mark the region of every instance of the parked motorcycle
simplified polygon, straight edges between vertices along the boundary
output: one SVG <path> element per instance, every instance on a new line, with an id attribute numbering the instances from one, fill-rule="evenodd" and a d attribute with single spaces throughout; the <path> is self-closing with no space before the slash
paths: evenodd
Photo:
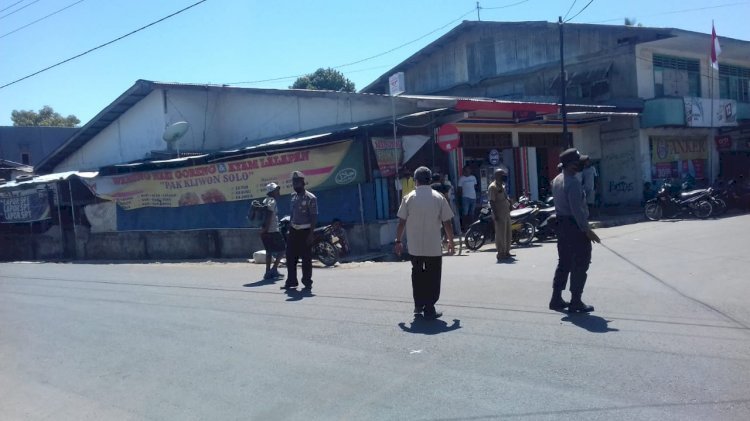
<path id="1" fill-rule="evenodd" d="M 488 241 L 494 240 L 495 233 L 493 216 L 490 206 L 485 206 L 480 211 L 479 219 L 470 225 L 465 235 L 465 243 L 468 249 L 472 250 L 476 250 L 480 248 Z M 536 228 L 533 222 L 534 216 L 538 213 L 538 209 L 534 208 L 524 208 L 520 209 L 512 210 L 510 214 L 511 218 L 512 242 L 524 246 L 528 245 L 532 242 L 536 232 Z"/>
<path id="2" fill-rule="evenodd" d="M 532 200 L 526 195 L 522 195 L 514 206 L 515 209 L 534 208 L 538 210 L 533 221 L 536 229 L 536 237 L 541 241 L 556 237 L 556 226 L 557 222 L 556 215 L 556 210 L 554 206 L 554 200 L 551 195 L 544 201 Z"/>
<path id="3" fill-rule="evenodd" d="M 324 265 L 329 267 L 335 265 L 339 259 L 339 249 L 336 245 L 340 240 L 335 236 L 331 224 L 313 229 L 313 234 L 314 238 L 311 246 L 313 258 L 317 259 Z M 290 216 L 284 216 L 279 222 L 280 226 L 280 230 L 286 242 L 291 224 Z"/>
<path id="4" fill-rule="evenodd" d="M 689 214 L 701 219 L 705 219 L 711 216 L 713 209 L 710 193 L 708 189 L 696 190 L 678 193 L 674 197 L 670 192 L 672 185 L 666 182 L 657 193 L 656 198 L 650 200 L 646 202 L 644 209 L 645 216 L 650 220 L 655 221 L 665 217 L 672 218 L 684 214 Z"/>

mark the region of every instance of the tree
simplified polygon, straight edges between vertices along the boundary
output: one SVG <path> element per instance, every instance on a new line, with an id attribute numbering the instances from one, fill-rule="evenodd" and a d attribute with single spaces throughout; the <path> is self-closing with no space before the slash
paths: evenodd
<path id="1" fill-rule="evenodd" d="M 76 116 L 71 114 L 65 117 L 56 112 L 49 106 L 45 105 L 38 113 L 32 110 L 13 110 L 11 117 L 14 126 L 43 126 L 66 127 L 75 127 L 81 122 Z"/>
<path id="2" fill-rule="evenodd" d="M 634 18 L 626 18 L 628 17 L 624 18 L 624 25 L 627 26 L 635 26 L 640 27 L 644 26 L 640 23 L 637 23 L 637 20 Z"/>
<path id="3" fill-rule="evenodd" d="M 299 77 L 290 88 L 295 89 L 324 90 L 352 92 L 356 91 L 354 83 L 337 70 L 330 68 L 325 69 L 319 68 L 313 73 Z"/>

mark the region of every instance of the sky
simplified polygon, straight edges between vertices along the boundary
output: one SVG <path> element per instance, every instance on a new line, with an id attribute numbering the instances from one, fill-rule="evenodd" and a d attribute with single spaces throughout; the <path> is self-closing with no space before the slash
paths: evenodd
<path id="1" fill-rule="evenodd" d="M 47 104 L 64 116 L 74 114 L 85 124 L 139 79 L 167 82 L 229 84 L 234 86 L 285 89 L 299 76 L 323 67 L 336 67 L 361 89 L 414 53 L 450 30 L 464 20 L 477 20 L 476 0 L 316 0 L 261 1 L 257 0 L 205 0 L 196 6 L 117 41 L 34 76 L 0 89 L 0 125 L 11 125 L 11 110 L 38 110 Z M 120 37 L 196 3 L 199 0 L 0 0 L 0 87 Z M 480 2 L 479 18 L 484 21 L 557 21 L 558 16 L 567 16 L 574 23 L 598 23 L 620 25 L 627 16 L 648 27 L 671 27 L 710 34 L 713 19 L 718 36 L 750 41 L 750 0 L 684 0 L 678 1 L 638 0 L 484 0 Z"/>

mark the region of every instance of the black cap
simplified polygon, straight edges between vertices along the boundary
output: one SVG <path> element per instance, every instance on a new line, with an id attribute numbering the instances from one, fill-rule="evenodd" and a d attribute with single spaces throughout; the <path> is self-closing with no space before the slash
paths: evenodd
<path id="1" fill-rule="evenodd" d="M 558 168 L 562 168 L 567 164 L 575 162 L 581 162 L 586 160 L 590 157 L 587 155 L 582 155 L 577 149 L 573 148 L 569 148 L 561 153 L 559 156 L 560 160 L 560 165 L 559 163 Z"/>

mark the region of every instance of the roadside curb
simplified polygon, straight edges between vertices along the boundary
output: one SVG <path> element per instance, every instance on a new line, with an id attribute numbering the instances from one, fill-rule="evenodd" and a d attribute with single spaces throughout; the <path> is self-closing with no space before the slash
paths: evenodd
<path id="1" fill-rule="evenodd" d="M 645 221 L 646 219 L 643 214 L 634 214 L 632 215 L 625 215 L 599 221 L 591 221 L 590 225 L 593 229 L 602 228 L 606 228 L 619 226 L 632 224 Z"/>

